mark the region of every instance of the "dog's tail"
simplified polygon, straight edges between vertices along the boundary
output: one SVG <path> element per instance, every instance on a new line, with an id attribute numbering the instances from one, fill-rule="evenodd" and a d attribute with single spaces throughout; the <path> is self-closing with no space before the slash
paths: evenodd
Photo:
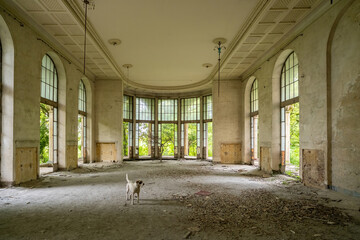
<path id="1" fill-rule="evenodd" d="M 129 182 L 128 175 L 129 174 L 126 174 L 126 178 L 127 182 Z"/>

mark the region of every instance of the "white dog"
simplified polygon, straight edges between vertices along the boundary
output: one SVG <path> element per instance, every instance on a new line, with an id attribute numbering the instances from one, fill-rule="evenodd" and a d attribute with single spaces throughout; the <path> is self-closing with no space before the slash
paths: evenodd
<path id="1" fill-rule="evenodd" d="M 135 192 L 137 195 L 137 201 L 139 204 L 139 200 L 140 188 L 141 186 L 145 185 L 142 180 L 137 180 L 135 183 L 129 180 L 128 178 L 128 174 L 126 174 L 127 185 L 126 186 L 126 200 L 128 200 L 128 196 L 130 196 L 130 198 L 132 201 L 132 206 L 134 203 L 134 198 Z"/>

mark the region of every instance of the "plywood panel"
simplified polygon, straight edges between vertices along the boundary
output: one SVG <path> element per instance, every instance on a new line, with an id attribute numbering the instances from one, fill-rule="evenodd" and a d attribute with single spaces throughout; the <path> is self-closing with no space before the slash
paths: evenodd
<path id="1" fill-rule="evenodd" d="M 97 143 L 96 148 L 97 159 L 98 161 L 107 162 L 112 162 L 117 160 L 116 157 L 117 152 L 116 150 L 115 143 Z"/>
<path id="2" fill-rule="evenodd" d="M 15 182 L 18 183 L 29 181 L 37 178 L 37 148 L 35 147 L 21 147 L 17 148 L 16 149 L 16 158 L 15 171 L 16 173 Z"/>
<path id="3" fill-rule="evenodd" d="M 221 152 L 220 156 L 221 160 L 221 163 L 234 164 L 238 164 L 242 162 L 241 145 L 240 143 L 235 143 L 237 144 L 221 144 Z"/>
<path id="4" fill-rule="evenodd" d="M 261 170 L 265 171 L 266 172 L 271 173 L 272 171 L 271 164 L 271 148 L 267 147 L 260 147 L 260 166 Z"/>
<path id="5" fill-rule="evenodd" d="M 77 153 L 78 153 L 77 149 L 77 145 L 67 145 L 66 150 L 66 169 L 68 170 L 73 169 L 78 167 L 78 160 Z"/>
<path id="6" fill-rule="evenodd" d="M 303 149 L 302 152 L 303 162 L 302 160 L 303 165 L 302 178 L 304 184 L 308 186 L 318 187 L 322 188 L 326 187 L 324 182 L 325 178 L 324 155 L 324 151 L 320 150 L 312 149 Z"/>

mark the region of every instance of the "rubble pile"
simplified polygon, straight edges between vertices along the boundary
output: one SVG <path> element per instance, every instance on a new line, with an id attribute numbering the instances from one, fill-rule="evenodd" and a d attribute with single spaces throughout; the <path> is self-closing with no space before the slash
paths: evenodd
<path id="1" fill-rule="evenodd" d="M 297 226 L 302 226 L 306 225 L 313 226 L 317 224 L 328 225 L 344 225 L 352 219 L 348 216 L 336 208 L 324 206 L 313 200 L 305 199 L 295 199 L 297 200 L 282 199 L 268 191 L 260 189 L 254 190 L 244 190 L 237 196 L 229 194 L 213 194 L 205 196 L 197 194 L 187 196 L 184 201 L 184 196 L 179 199 L 189 208 L 191 208 L 191 213 L 189 219 L 194 225 L 194 227 L 202 230 L 211 229 L 216 231 L 227 232 L 232 235 L 244 232 L 250 232 L 257 235 L 275 234 L 277 228 L 281 232 L 287 232 L 294 234 L 300 231 Z M 316 231 L 313 235 L 321 236 Z"/>

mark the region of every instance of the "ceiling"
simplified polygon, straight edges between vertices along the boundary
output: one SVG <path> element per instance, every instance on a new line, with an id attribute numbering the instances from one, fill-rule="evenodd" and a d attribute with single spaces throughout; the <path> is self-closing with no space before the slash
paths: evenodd
<path id="1" fill-rule="evenodd" d="M 177 0 L 92 0 L 96 8 L 88 10 L 88 30 L 86 67 L 98 79 L 123 79 L 128 89 L 141 89 L 149 91 L 190 91 L 207 88 L 217 73 L 217 53 L 214 49 L 213 39 L 220 37 L 227 39 L 226 48 L 222 53 L 221 79 L 237 79 L 292 29 L 322 1 L 320 0 Z M 80 65 L 83 61 L 84 33 L 84 9 L 82 0 L 14 0 L 9 4 L 29 22 L 36 24 L 38 29 L 45 33 L 49 39 L 58 45 Z M 114 46 L 109 44 L 108 39 L 121 39 L 121 44 Z M 125 64 L 133 64 L 132 68 L 128 69 L 121 67 Z M 205 63 L 211 63 L 212 67 L 206 68 L 201 65 Z"/>

